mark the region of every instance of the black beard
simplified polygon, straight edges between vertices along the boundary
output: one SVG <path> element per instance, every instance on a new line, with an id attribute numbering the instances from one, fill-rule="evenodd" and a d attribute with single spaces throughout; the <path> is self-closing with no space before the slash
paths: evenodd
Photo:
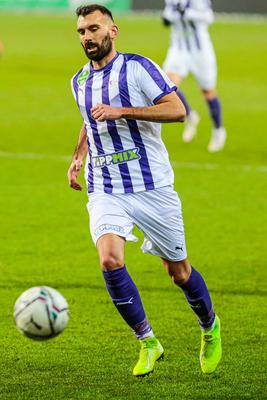
<path id="1" fill-rule="evenodd" d="M 112 48 L 112 41 L 109 34 L 107 34 L 100 45 L 96 43 L 90 42 L 86 44 L 85 45 L 85 46 L 82 45 L 86 55 L 90 60 L 97 61 L 97 62 L 101 60 L 111 52 Z M 94 47 L 95 45 L 96 49 L 94 53 L 90 54 L 86 50 L 91 48 L 89 47 Z"/>

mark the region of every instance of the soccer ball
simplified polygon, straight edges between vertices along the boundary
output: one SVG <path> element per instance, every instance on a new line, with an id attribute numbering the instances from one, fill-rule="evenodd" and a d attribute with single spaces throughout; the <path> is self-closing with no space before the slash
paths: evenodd
<path id="1" fill-rule="evenodd" d="M 67 324 L 69 319 L 68 306 L 67 302 L 63 296 L 56 290 L 47 286 L 42 286 L 38 287 L 33 287 L 25 291 L 21 295 L 16 301 L 14 308 L 14 317 L 17 329 L 27 337 L 38 340 L 45 340 L 55 337 L 63 331 Z"/>

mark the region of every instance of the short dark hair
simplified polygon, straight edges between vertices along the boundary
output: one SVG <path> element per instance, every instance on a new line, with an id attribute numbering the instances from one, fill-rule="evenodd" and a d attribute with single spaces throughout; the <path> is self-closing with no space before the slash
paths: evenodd
<path id="1" fill-rule="evenodd" d="M 103 6 L 96 4 L 93 4 L 89 5 L 85 5 L 81 6 L 76 9 L 76 13 L 77 17 L 81 16 L 85 17 L 87 15 L 92 13 L 96 11 L 100 11 L 103 15 L 108 15 L 114 23 L 114 21 L 113 16 L 110 10 Z"/>

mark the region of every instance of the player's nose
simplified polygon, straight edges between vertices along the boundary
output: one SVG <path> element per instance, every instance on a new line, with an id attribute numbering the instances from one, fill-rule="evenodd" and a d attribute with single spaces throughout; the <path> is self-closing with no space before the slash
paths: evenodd
<path id="1" fill-rule="evenodd" d="M 86 30 L 84 36 L 85 43 L 86 42 L 92 41 L 92 33 L 88 30 Z"/>

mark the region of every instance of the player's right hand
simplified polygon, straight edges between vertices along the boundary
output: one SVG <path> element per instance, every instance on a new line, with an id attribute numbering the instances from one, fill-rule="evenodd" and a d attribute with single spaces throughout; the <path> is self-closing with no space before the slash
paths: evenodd
<path id="1" fill-rule="evenodd" d="M 82 190 L 82 186 L 77 182 L 77 178 L 81 170 L 83 164 L 82 161 L 78 160 L 73 160 L 70 166 L 67 174 L 68 178 L 69 186 L 75 190 L 81 191 Z"/>

